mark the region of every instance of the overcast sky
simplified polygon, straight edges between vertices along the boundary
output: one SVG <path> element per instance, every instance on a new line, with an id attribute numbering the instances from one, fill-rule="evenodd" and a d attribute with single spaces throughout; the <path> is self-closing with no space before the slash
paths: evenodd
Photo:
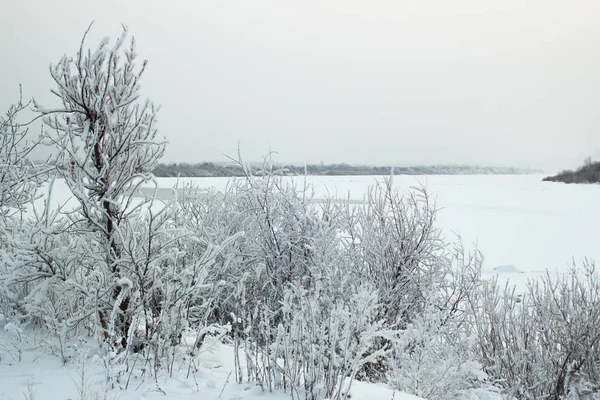
<path id="1" fill-rule="evenodd" d="M 223 154 L 236 155 L 239 140 L 244 158 L 255 161 L 271 149 L 278 152 L 277 160 L 293 162 L 336 162 L 401 165 L 455 163 L 528 166 L 550 169 L 577 166 L 588 155 L 600 157 L 600 0 L 320 0 L 158 1 L 5 0 L 0 13 L 0 105 L 4 110 L 17 96 L 20 82 L 27 96 L 39 98 L 44 105 L 53 106 L 48 64 L 57 62 L 63 54 L 75 55 L 83 32 L 92 20 L 96 21 L 88 44 L 94 48 L 102 36 L 119 37 L 123 21 L 137 40 L 140 57 L 150 60 L 142 85 L 143 93 L 162 107 L 159 116 L 159 132 L 169 140 L 165 161 L 224 160 Z"/>

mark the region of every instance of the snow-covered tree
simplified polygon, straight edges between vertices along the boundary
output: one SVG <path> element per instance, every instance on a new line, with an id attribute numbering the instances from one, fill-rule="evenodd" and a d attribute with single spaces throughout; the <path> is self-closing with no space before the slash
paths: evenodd
<path id="1" fill-rule="evenodd" d="M 79 204 L 76 213 L 70 215 L 74 232 L 92 232 L 88 253 L 94 261 L 93 271 L 98 274 L 103 291 L 98 294 L 98 317 L 106 339 L 119 340 L 125 347 L 131 322 L 130 295 L 131 284 L 123 265 L 123 235 L 121 231 L 130 215 L 141 209 L 132 196 L 141 184 L 153 179 L 152 170 L 164 152 L 165 144 L 156 138 L 156 109 L 150 101 L 140 101 L 140 81 L 146 65 L 146 60 L 138 68 L 134 40 L 126 44 L 127 31 L 125 27 L 121 36 L 111 48 L 106 37 L 94 51 L 85 50 L 85 34 L 75 58 L 65 56 L 55 65 L 51 66 L 50 73 L 57 86 L 51 92 L 60 99 L 62 106 L 53 110 L 36 105 L 51 133 L 50 137 L 59 151 L 57 163 L 60 176 L 64 178 Z M 112 321 L 111 314 L 116 314 L 116 321 Z"/>

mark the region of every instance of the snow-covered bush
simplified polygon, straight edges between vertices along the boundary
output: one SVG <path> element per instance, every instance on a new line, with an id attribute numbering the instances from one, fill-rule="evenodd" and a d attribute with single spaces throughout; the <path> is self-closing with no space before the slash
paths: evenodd
<path id="1" fill-rule="evenodd" d="M 435 205 L 425 189 L 416 189 L 404 194 L 393 186 L 393 176 L 369 190 L 363 204 L 357 205 L 346 203 L 342 217 L 343 225 L 342 235 L 348 262 L 348 272 L 353 274 L 357 281 L 369 283 L 378 290 L 382 307 L 378 310 L 378 319 L 384 319 L 391 329 L 405 329 L 414 319 L 425 311 L 431 301 L 431 296 L 437 296 L 444 284 L 447 272 L 448 258 L 438 230 L 435 226 Z M 361 373 L 361 377 L 382 382 L 390 368 L 389 363 L 369 364 Z M 391 347 L 388 340 L 382 340 L 374 349 Z"/>
<path id="2" fill-rule="evenodd" d="M 3 329 L 7 337 L 10 344 L 10 348 L 8 348 L 9 354 L 12 353 L 13 359 L 20 362 L 22 359 L 24 336 L 22 327 L 17 325 L 13 323 L 8 323 L 4 325 Z"/>
<path id="3" fill-rule="evenodd" d="M 285 292 L 282 322 L 278 325 L 276 338 L 270 347 L 270 360 L 275 382 L 281 387 L 289 387 L 290 392 L 300 398 L 302 393 L 306 399 L 344 399 L 348 397 L 353 379 L 365 364 L 375 362 L 389 353 L 387 349 L 372 350 L 376 340 L 382 338 L 393 338 L 397 333 L 386 329 L 384 320 L 376 320 L 379 306 L 377 292 L 368 286 L 348 284 L 343 277 L 335 281 L 345 289 L 338 291 L 331 283 L 323 285 L 319 283 L 307 289 L 302 282 L 291 283 Z"/>
<path id="4" fill-rule="evenodd" d="M 431 311 L 418 316 L 408 327 L 401 332 L 400 337 L 394 344 L 395 349 L 393 366 L 388 374 L 388 381 L 397 389 L 426 398 L 437 399 L 448 399 L 453 398 L 462 390 L 480 387 L 487 378 L 480 364 L 471 360 L 472 353 L 463 349 L 469 345 L 468 338 L 461 338 L 461 343 L 456 345 L 457 333 L 443 324 L 446 317 L 444 313 Z"/>
<path id="5" fill-rule="evenodd" d="M 417 189 L 404 196 L 395 190 L 390 179 L 371 190 L 364 203 L 356 205 L 344 200 L 326 199 L 320 203 L 313 202 L 309 185 L 296 187 L 279 171 L 270 170 L 268 163 L 260 175 L 232 180 L 224 193 L 208 192 L 187 187 L 179 197 L 178 221 L 208 241 L 222 240 L 236 231 L 245 234 L 216 257 L 210 277 L 218 277 L 219 284 L 214 296 L 215 304 L 210 320 L 221 323 L 231 322 L 234 345 L 246 355 L 246 379 L 257 381 L 267 388 L 280 387 L 299 389 L 310 396 L 343 394 L 341 387 L 333 388 L 348 376 L 347 368 L 357 359 L 364 360 L 350 375 L 383 381 L 391 377 L 397 384 L 408 376 L 411 366 L 398 367 L 405 359 L 408 338 L 417 330 L 431 339 L 420 344 L 415 337 L 409 341 L 427 355 L 430 366 L 440 367 L 440 359 L 453 364 L 447 368 L 446 379 L 441 380 L 425 369 L 420 369 L 420 381 L 429 378 L 434 387 L 429 393 L 440 393 L 474 387 L 483 374 L 469 358 L 471 347 L 463 340 L 467 316 L 469 294 L 478 287 L 481 258 L 478 252 L 467 255 L 460 245 L 451 249 L 441 240 L 435 225 L 435 209 L 426 191 Z M 378 324 L 378 331 L 396 334 L 374 334 L 364 343 L 358 340 L 359 332 L 369 326 L 357 327 L 353 340 L 344 344 L 355 350 L 360 347 L 361 353 L 346 351 L 339 364 L 323 363 L 325 347 L 340 348 L 334 326 L 342 329 L 355 323 L 360 314 L 353 296 L 370 286 L 375 297 L 370 299 L 369 323 Z M 244 375 L 237 357 L 236 380 L 240 383 Z M 428 319 L 436 323 L 423 324 Z"/>
<path id="6" fill-rule="evenodd" d="M 538 281 L 530 281 L 524 294 L 516 293 L 514 287 L 507 286 L 502 290 L 495 281 L 485 285 L 478 300 L 472 303 L 478 337 L 477 351 L 487 373 L 503 386 L 506 392 L 519 398 L 543 398 L 560 399 L 567 395 L 575 398 L 576 392 L 598 390 L 591 383 L 600 381 L 600 280 L 593 263 L 584 262 L 582 269 L 573 267 L 568 274 L 553 277 L 548 273 Z"/>
<path id="7" fill-rule="evenodd" d="M 188 188 L 181 195 L 177 219 L 179 223 L 191 230 L 206 241 L 213 242 L 224 239 L 235 234 L 243 234 L 227 250 L 216 258 L 212 274 L 220 284 L 217 294 L 220 304 L 214 309 L 212 318 L 222 323 L 230 322 L 231 312 L 243 319 L 253 313 L 258 303 L 272 311 L 278 310 L 287 284 L 298 279 L 308 280 L 317 269 L 313 268 L 316 257 L 333 257 L 341 251 L 338 245 L 337 231 L 324 219 L 316 205 L 311 202 L 310 190 L 308 186 L 298 189 L 276 171 L 270 171 L 266 165 L 263 175 L 255 177 L 251 175 L 231 181 L 225 193 L 203 192 Z"/>
<path id="8" fill-rule="evenodd" d="M 180 198 L 178 220 L 197 234 L 213 241 L 238 232 L 245 233 L 215 259 L 210 275 L 219 281 L 211 321 L 222 323 L 231 322 L 235 346 L 246 355 L 246 379 L 260 382 L 265 388 L 279 387 L 302 391 L 309 396 L 327 393 L 327 396 L 341 396 L 344 379 L 356 373 L 367 361 L 379 361 L 387 351 L 376 347 L 374 342 L 386 328 L 385 321 L 377 319 L 381 306 L 372 285 L 372 297 L 362 302 L 357 296 L 366 292 L 352 272 L 348 251 L 342 243 L 342 208 L 332 202 L 313 203 L 310 185 L 296 187 L 279 171 L 270 170 L 268 162 L 259 177 L 247 174 L 245 178 L 232 180 L 225 193 L 203 192 L 187 187 Z M 335 365 L 324 358 L 312 359 L 318 355 L 304 351 L 319 346 L 325 351 L 342 351 L 340 343 L 345 339 L 344 350 Z M 243 375 L 237 358 L 237 382 L 241 381 Z M 361 334 L 372 328 L 372 335 L 363 340 Z M 297 365 L 305 365 L 303 369 L 296 371 Z"/>
<path id="9" fill-rule="evenodd" d="M 416 189 L 403 196 L 393 185 L 393 178 L 389 177 L 384 183 L 371 188 L 362 206 L 353 208 L 354 213 L 349 213 L 347 230 L 348 246 L 354 271 L 360 278 L 372 282 L 380 292 L 381 302 L 385 305 L 381 312 L 383 317 L 393 324 L 403 325 L 411 321 L 413 317 L 421 312 L 427 302 L 427 295 L 438 278 L 444 274 L 444 244 L 435 225 L 435 207 L 425 189 Z"/>
<path id="10" fill-rule="evenodd" d="M 427 295 L 428 302 L 425 309 L 412 320 L 401 332 L 398 339 L 394 344 L 394 349 L 392 367 L 387 376 L 388 381 L 398 389 L 427 398 L 444 399 L 454 398 L 467 390 L 480 388 L 488 379 L 480 364 L 473 357 L 473 350 L 477 337 L 470 332 L 471 322 L 469 303 L 472 293 L 480 287 L 481 254 L 477 251 L 467 253 L 459 242 L 447 255 L 446 261 L 443 265 L 445 273 L 440 275 L 432 285 L 432 290 Z"/>
<path id="11" fill-rule="evenodd" d="M 18 212 L 23 211 L 24 207 L 32 200 L 40 183 L 44 180 L 45 174 L 49 170 L 43 165 L 37 165 L 30 158 L 31 153 L 38 144 L 40 140 L 28 141 L 28 130 L 24 122 L 19 120 L 19 116 L 28 108 L 29 103 L 23 103 L 22 94 L 16 104 L 11 105 L 4 115 L 0 117 L 0 228 L 4 228 L 7 223 L 6 219 Z"/>
<path id="12" fill-rule="evenodd" d="M 32 141 L 28 139 L 28 129 L 23 120 L 23 115 L 30 103 L 23 102 L 22 92 L 16 104 L 11 105 L 4 115 L 0 116 L 0 277 L 7 275 L 7 265 L 6 260 L 10 251 L 9 246 L 14 230 L 19 230 L 20 218 L 26 206 L 32 202 L 40 185 L 47 176 L 48 169 L 46 165 L 39 165 L 30 160 L 31 153 L 39 143 L 39 139 Z M 11 316 L 12 298 L 15 294 L 6 290 L 5 286 L 0 284 L 0 316 L 4 313 L 7 318 Z"/>
<path id="13" fill-rule="evenodd" d="M 46 328 L 48 333 L 57 341 L 48 341 L 48 351 L 59 355 L 65 364 L 71 357 L 67 342 L 78 333 L 89 332 L 94 328 L 86 318 L 90 315 L 82 312 L 85 303 L 93 302 L 93 295 L 87 290 L 98 282 L 87 274 L 80 273 L 91 267 L 80 254 L 84 241 L 81 237 L 67 232 L 68 220 L 59 215 L 58 210 L 51 212 L 49 207 L 45 206 L 39 214 L 35 211 L 34 216 L 23 220 L 20 224 L 13 227 L 4 257 L 4 272 L 0 277 L 0 293 L 4 293 L 7 300 L 3 305 L 5 313 L 22 324 Z M 50 201 L 47 197 L 46 204 Z"/>

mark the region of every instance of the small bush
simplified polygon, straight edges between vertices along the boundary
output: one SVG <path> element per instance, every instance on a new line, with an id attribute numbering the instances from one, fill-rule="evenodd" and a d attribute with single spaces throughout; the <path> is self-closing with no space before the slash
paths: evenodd
<path id="1" fill-rule="evenodd" d="M 508 285 L 502 290 L 494 281 L 484 287 L 479 299 L 472 304 L 476 332 L 479 337 L 477 352 L 488 374 L 504 387 L 507 393 L 518 398 L 540 398 L 559 399 L 573 392 L 583 383 L 600 381 L 600 282 L 593 263 L 586 262 L 581 269 L 573 269 L 567 274 L 551 277 L 549 273 L 539 281 L 529 282 L 527 291 L 520 296 Z"/>

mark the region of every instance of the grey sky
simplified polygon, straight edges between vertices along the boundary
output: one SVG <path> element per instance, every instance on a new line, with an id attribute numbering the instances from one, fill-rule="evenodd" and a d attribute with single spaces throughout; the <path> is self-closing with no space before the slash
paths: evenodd
<path id="1" fill-rule="evenodd" d="M 235 155 L 239 139 L 245 159 L 256 160 L 270 148 L 280 153 L 277 160 L 297 162 L 339 162 L 381 164 L 477 163 L 487 165 L 511 165 L 556 168 L 577 166 L 588 155 L 600 157 L 600 2 L 596 0 L 388 0 L 321 0 L 157 1 L 6 0 L 0 15 L 0 45 L 3 51 L 0 66 L 0 106 L 4 109 L 17 95 L 18 83 L 23 83 L 26 96 L 33 95 L 52 106 L 48 65 L 67 53 L 74 56 L 82 34 L 91 20 L 97 20 L 88 44 L 94 47 L 102 36 L 118 37 L 122 21 L 136 38 L 140 57 L 150 60 L 142 85 L 143 93 L 162 106 L 158 127 L 169 142 L 165 161 L 223 160 L 223 153 Z"/>

